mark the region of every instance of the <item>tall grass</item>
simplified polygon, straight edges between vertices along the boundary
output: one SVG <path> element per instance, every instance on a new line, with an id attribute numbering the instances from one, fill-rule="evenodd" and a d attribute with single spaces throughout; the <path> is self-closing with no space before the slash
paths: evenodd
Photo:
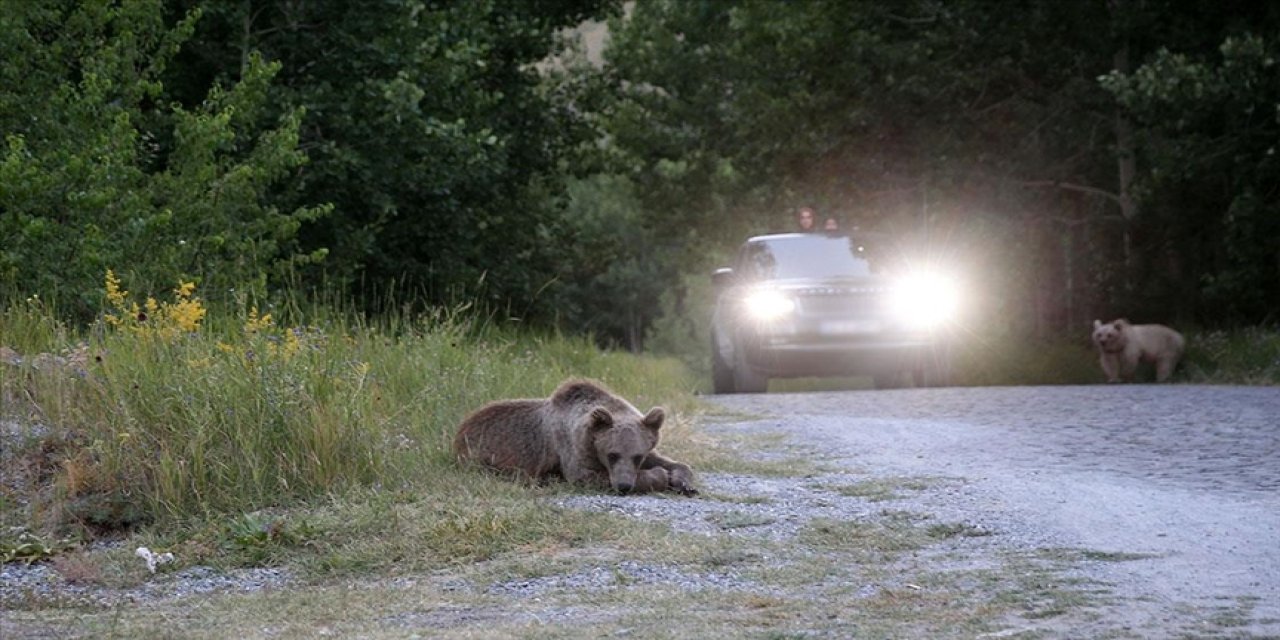
<path id="1" fill-rule="evenodd" d="M 1040 340 L 1032 338 L 980 333 L 971 333 L 956 341 L 956 347 L 953 352 L 953 384 L 966 386 L 1091 384 L 1104 381 L 1095 352 L 1086 340 Z"/>
<path id="2" fill-rule="evenodd" d="M 1180 369 L 1180 376 L 1187 381 L 1203 383 L 1270 385 L 1280 384 L 1280 328 L 1270 327 L 1250 327 L 1232 331 L 1206 331 L 1189 334 L 1187 351 Z"/>
<path id="3" fill-rule="evenodd" d="M 1105 381 L 1096 350 L 1085 335 L 1073 340 L 1062 339 L 1042 340 L 974 334 L 959 342 L 955 354 L 955 384 L 967 386 L 1051 384 L 1097 384 Z M 1182 361 L 1171 379 L 1173 383 L 1269 385 L 1280 385 L 1280 330 L 1272 327 L 1246 327 L 1227 331 L 1190 330 L 1184 333 L 1186 348 Z M 1137 371 L 1136 381 L 1149 383 L 1155 380 L 1154 366 L 1143 362 Z"/>
<path id="4" fill-rule="evenodd" d="M 38 470 L 6 479 L 28 496 L 5 498 L 4 524 L 41 528 L 119 528 L 146 522 L 172 522 L 224 513 L 244 513 L 362 487 L 394 489 L 423 482 L 453 467 L 450 448 L 454 427 L 467 412 L 494 398 L 545 396 L 566 376 L 595 377 L 642 405 L 662 403 L 691 386 L 679 363 L 601 352 L 585 339 L 513 331 L 460 314 L 440 313 L 368 322 L 329 312 L 322 323 L 281 326 L 255 309 L 211 316 L 169 332 L 180 319 L 176 301 L 156 304 L 143 321 L 130 309 L 84 334 L 39 329 L 58 326 L 49 312 L 35 305 L 14 305 L 0 315 L 0 344 L 10 341 L 17 356 L 0 366 L 0 418 L 8 445 L 23 448 L 22 463 Z"/>

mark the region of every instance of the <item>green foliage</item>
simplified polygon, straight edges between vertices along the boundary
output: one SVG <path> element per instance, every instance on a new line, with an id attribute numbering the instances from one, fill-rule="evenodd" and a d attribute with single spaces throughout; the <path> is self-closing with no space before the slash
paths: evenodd
<path id="1" fill-rule="evenodd" d="M 954 352 L 953 379 L 956 385 L 975 386 L 1071 384 L 1075 385 L 1097 383 L 1104 380 L 1095 350 L 1087 341 L 1087 333 L 1082 335 L 1084 339 L 1069 340 L 1055 339 L 1037 339 L 993 331 L 965 335 L 960 339 Z"/>
<path id="2" fill-rule="evenodd" d="M 1218 330 L 1187 333 L 1187 350 L 1179 374 L 1189 381 L 1199 383 L 1280 385 L 1280 330 L 1274 327 L 1254 327 L 1231 331 Z"/>
<path id="3" fill-rule="evenodd" d="M 915 215 L 924 188 L 964 181 L 966 189 L 981 189 L 972 172 L 999 174 L 1021 165 L 1029 175 L 1047 162 L 1054 149 L 1044 146 L 1017 149 L 1018 121 L 1038 119 L 1039 135 L 1046 141 L 1078 133 L 1066 118 L 1042 119 L 1063 104 L 1088 112 L 1089 90 L 1071 79 L 1087 63 L 1056 47 L 1028 46 L 1027 31 L 1082 27 L 1053 37 L 1076 49 L 1097 44 L 1082 23 L 1098 15 L 1046 2 L 1031 3 L 1019 32 L 992 28 L 1006 16 L 983 3 L 910 3 L 893 7 L 873 2 L 822 1 L 793 4 L 748 0 L 716 3 L 654 2 L 638 5 L 630 21 L 618 23 L 610 56 L 622 95 L 610 128 L 621 146 L 633 153 L 644 179 L 642 192 L 655 195 L 654 216 L 687 217 L 684 223 L 741 233 L 741 217 L 758 229 L 790 225 L 785 209 L 808 203 L 852 221 L 871 222 L 905 209 Z M 1024 81 L 1029 72 L 1040 85 Z"/>
<path id="4" fill-rule="evenodd" d="M 322 277 L 353 292 L 367 308 L 390 306 L 384 282 L 422 302 L 449 305 L 465 300 L 545 320 L 549 297 L 539 296 L 557 273 L 562 243 L 552 234 L 561 186 L 561 163 L 586 133 L 562 94 L 543 84 L 537 63 L 557 49 L 556 30 L 617 4 L 610 0 L 572 0 L 534 3 L 506 0 L 484 0 L 475 2 L 267 3 L 199 2 L 207 14 L 171 74 L 176 97 L 185 104 L 198 104 L 202 89 L 180 77 L 195 70 L 194 78 L 234 78 L 242 74 L 245 57 L 255 50 L 281 66 L 277 82 L 268 89 L 269 103 L 282 115 L 305 109 L 299 140 L 311 159 L 305 172 L 293 173 L 271 200 L 283 209 L 332 202 L 336 214 L 303 226 L 300 234 L 307 248 L 330 250 L 322 271 L 310 270 L 309 286 Z"/>
<path id="5" fill-rule="evenodd" d="M 229 88 L 213 85 L 194 109 L 167 104 L 161 78 L 179 48 L 192 34 L 200 12 L 193 11 L 171 26 L 165 23 L 160 2 L 58 4 L 4 2 L 0 42 L 11 55 L 0 73 L 0 129 L 7 133 L 0 161 L 0 234 L 7 239 L 0 253 L 0 293 L 13 297 L 39 294 L 56 301 L 61 312 L 84 318 L 99 307 L 99 279 L 108 266 L 122 264 L 143 289 L 162 287 L 175 274 L 198 282 L 214 293 L 242 286 L 262 291 L 267 274 L 291 255 L 293 237 L 302 221 L 318 217 L 325 209 L 301 207 L 284 214 L 264 201 L 266 187 L 305 161 L 297 149 L 301 111 L 286 113 L 272 126 L 263 126 L 256 116 L 266 98 L 265 89 L 280 67 L 251 56 L 239 81 Z"/>
<path id="6" fill-rule="evenodd" d="M 641 216 L 641 207 L 632 184 L 626 177 L 601 174 L 571 182 L 568 189 L 568 201 L 560 227 L 563 231 L 560 251 L 565 263 L 556 291 L 555 308 L 565 326 L 594 335 L 603 342 L 626 347 L 634 351 L 641 349 L 645 329 L 660 312 L 652 302 L 662 294 L 662 284 L 671 277 L 671 262 L 663 258 L 671 253 L 673 244 L 682 240 L 679 230 L 660 232 Z"/>
<path id="7" fill-rule="evenodd" d="M 141 291 L 158 291 L 175 277 L 197 282 L 210 300 L 263 300 L 283 283 L 348 286 L 364 307 L 388 306 L 405 291 L 427 304 L 475 300 L 488 307 L 545 319 L 551 298 L 540 295 L 559 270 L 554 224 L 562 193 L 562 166 L 589 132 L 567 92 L 536 64 L 561 47 L 557 30 L 619 7 L 615 0 L 568 0 L 536 3 L 495 0 L 461 3 L 242 3 L 148 0 L 126 4 L 4 1 L 0 43 L 11 55 L 0 73 L 0 235 L 0 295 L 13 299 L 37 293 L 56 301 L 60 313 L 87 320 L 101 303 L 95 287 L 106 267 L 115 267 Z"/>
<path id="8" fill-rule="evenodd" d="M 711 320 L 715 295 L 708 270 L 684 275 L 676 285 L 663 292 L 659 299 L 659 314 L 650 327 L 647 337 L 647 348 L 656 353 L 679 358 L 693 371 L 698 372 L 701 378 L 710 379 L 710 342 Z M 730 263 L 728 259 L 717 262 L 710 258 L 707 263 L 721 265 Z"/>
<path id="9" fill-rule="evenodd" d="M 1175 258 L 1187 275 L 1182 290 L 1197 291 L 1204 305 L 1214 310 L 1214 320 L 1236 322 L 1273 320 L 1280 292 L 1280 211 L 1276 197 L 1280 176 L 1276 142 L 1280 137 L 1280 120 L 1275 105 L 1280 102 L 1280 76 L 1277 72 L 1279 31 L 1262 36 L 1248 34 L 1226 36 L 1213 57 L 1161 49 L 1149 62 L 1128 75 L 1112 72 L 1101 81 L 1146 129 L 1146 147 L 1150 168 L 1140 183 L 1149 207 L 1158 211 L 1154 224 L 1168 228 L 1181 249 L 1195 251 Z"/>
<path id="10" fill-rule="evenodd" d="M 45 302 L 38 297 L 33 297 L 7 306 L 0 312 L 0 325 L 6 329 L 0 346 L 12 349 L 19 353 L 37 353 L 54 351 L 72 343 L 71 336 L 75 333 L 48 308 Z"/>
<path id="11" fill-rule="evenodd" d="M 0 538 L 0 565 L 15 562 L 30 564 L 53 557 L 70 544 L 65 540 L 51 543 L 30 532 L 19 529 L 17 533 L 11 537 L 8 533 Z"/>
<path id="12" fill-rule="evenodd" d="M 272 516 L 262 513 L 243 514 L 225 525 L 223 535 L 224 550 L 236 557 L 242 566 L 265 566 L 271 564 L 274 555 L 279 551 L 307 544 L 317 533 L 307 521 L 291 522 L 288 518 Z"/>
<path id="13" fill-rule="evenodd" d="M 30 437 L 13 439 L 6 426 L 5 454 L 39 472 L 12 477 L 22 488 L 6 495 L 5 526 L 29 522 L 34 530 L 78 529 L 97 531 L 176 522 L 205 515 L 252 512 L 332 493 L 377 485 L 392 490 L 430 481 L 455 470 L 451 450 L 453 430 L 466 413 L 495 398 L 545 396 L 566 377 L 585 376 L 601 379 L 640 406 L 663 404 L 677 412 L 688 383 L 678 363 L 600 352 L 588 340 L 520 333 L 450 315 L 404 317 L 384 324 L 335 319 L 322 326 L 301 323 L 285 326 L 252 308 L 190 324 L 197 298 L 181 296 L 181 287 L 173 302 L 158 301 L 146 323 L 127 317 L 99 328 L 88 344 L 64 359 L 27 353 L 0 362 L 0 423 L 31 431 Z M 0 322 L 40 311 L 27 308 L 0 314 Z M 271 533 L 263 543 L 274 554 L 283 538 Z M 30 416 L 38 416 L 43 427 L 30 426 Z M 295 528 L 267 528 L 283 535 Z M 170 327 L 195 326 L 188 331 L 169 331 Z"/>

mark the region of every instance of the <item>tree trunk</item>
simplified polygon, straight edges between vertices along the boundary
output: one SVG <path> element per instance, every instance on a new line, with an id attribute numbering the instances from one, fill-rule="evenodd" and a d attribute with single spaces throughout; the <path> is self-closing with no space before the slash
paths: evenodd
<path id="1" fill-rule="evenodd" d="M 248 67 L 252 45 L 252 17 L 253 13 L 251 0 L 244 0 L 242 4 L 243 8 L 242 30 L 241 37 L 241 58 L 240 77 L 243 79 Z"/>
<path id="2" fill-rule="evenodd" d="M 1127 294 L 1133 290 L 1132 245 L 1130 230 L 1133 222 L 1138 214 L 1137 205 L 1132 196 L 1132 183 L 1136 173 L 1136 159 L 1133 126 L 1121 108 L 1117 107 L 1115 122 L 1115 129 L 1117 156 L 1119 175 L 1119 204 L 1124 221 L 1123 240 L 1124 286 Z M 1127 76 L 1131 71 L 1130 50 L 1128 41 L 1122 38 L 1114 57 L 1114 69 Z M 1118 0 L 1112 4 L 1114 13 Z"/>

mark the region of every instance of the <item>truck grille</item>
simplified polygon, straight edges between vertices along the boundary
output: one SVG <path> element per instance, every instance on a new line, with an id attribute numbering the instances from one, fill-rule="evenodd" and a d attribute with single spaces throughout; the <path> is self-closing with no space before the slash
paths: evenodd
<path id="1" fill-rule="evenodd" d="M 856 317 L 876 316 L 882 314 L 885 308 L 885 293 L 880 290 L 853 292 L 843 290 L 831 293 L 810 291 L 798 292 L 795 299 L 802 315 L 838 315 Z"/>

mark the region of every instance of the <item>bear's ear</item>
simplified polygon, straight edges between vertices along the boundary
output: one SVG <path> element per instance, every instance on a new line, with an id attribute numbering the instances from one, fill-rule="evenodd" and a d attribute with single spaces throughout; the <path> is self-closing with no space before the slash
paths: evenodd
<path id="1" fill-rule="evenodd" d="M 1098 319 L 1095 319 L 1093 325 L 1093 326 L 1095 330 L 1102 327 L 1103 323 Z"/>
<path id="2" fill-rule="evenodd" d="M 590 429 L 594 431 L 607 429 L 613 426 L 614 422 L 613 416 L 604 407 L 595 407 L 590 414 Z"/>
<path id="3" fill-rule="evenodd" d="M 1114 321 L 1113 324 L 1117 329 L 1125 327 L 1130 326 L 1130 322 L 1125 318 L 1121 318 Z"/>
<path id="4" fill-rule="evenodd" d="M 642 420 L 642 424 L 651 430 L 656 431 L 660 429 L 665 419 L 665 410 L 661 407 L 653 407 L 645 416 Z"/>

